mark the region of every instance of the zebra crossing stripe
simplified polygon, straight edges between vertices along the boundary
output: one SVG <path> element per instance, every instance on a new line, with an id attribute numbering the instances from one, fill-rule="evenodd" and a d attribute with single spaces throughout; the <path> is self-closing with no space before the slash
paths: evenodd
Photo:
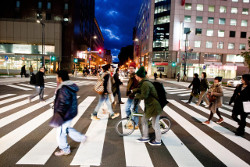
<path id="1" fill-rule="evenodd" d="M 142 136 L 140 130 L 138 129 L 139 130 L 135 130 L 131 135 L 123 137 L 125 154 L 126 158 L 126 166 L 145 166 L 149 167 L 151 166 L 153 167 L 153 163 L 152 162 L 147 149 L 145 143 L 137 143 L 136 140 Z M 127 116 L 125 110 L 125 104 L 121 104 L 121 117 L 124 118 Z M 122 98 L 122 101 L 127 101 L 127 98 Z"/>
<path id="2" fill-rule="evenodd" d="M 1 94 L 0 99 L 5 98 L 7 97 L 17 95 L 15 94 L 4 94 L 6 95 L 2 95 Z"/>
<path id="3" fill-rule="evenodd" d="M 220 125 L 215 123 L 212 121 L 211 120 L 209 125 L 207 125 L 207 126 L 219 133 L 225 137 L 230 140 L 244 149 L 246 149 L 248 152 L 250 149 L 250 142 L 247 140 L 241 137 L 235 136 L 234 133 Z M 203 122 L 207 120 L 207 118 L 199 114 L 188 108 L 173 100 L 170 100 L 171 103 L 185 112 L 191 116 L 195 118 L 201 122 Z M 197 106 L 194 104 L 192 106 L 200 110 L 204 107 Z"/>
<path id="4" fill-rule="evenodd" d="M 187 93 L 185 94 L 181 94 L 177 96 L 190 96 L 191 93 Z"/>
<path id="5" fill-rule="evenodd" d="M 24 94 L 26 95 L 19 95 L 15 97 L 7 99 L 0 101 L 0 105 L 11 102 L 17 100 L 24 98 L 29 96 L 29 94 Z"/>
<path id="6" fill-rule="evenodd" d="M 26 100 L 21 101 L 13 104 L 11 105 L 10 105 L 0 108 L 0 114 L 13 109 L 24 105 L 30 102 L 26 99 Z M 38 97 L 37 97 L 33 100 L 38 100 Z M 46 97 L 47 97 L 47 95 L 43 96 Z M 0 123 L 1 125 L 1 121 Z"/>
<path id="7" fill-rule="evenodd" d="M 228 109 L 233 110 L 233 107 L 231 106 L 227 106 L 229 105 L 222 104 L 222 106 Z"/>
<path id="8" fill-rule="evenodd" d="M 174 92 L 176 91 L 170 91 L 172 92 L 167 91 L 168 94 L 178 94 L 185 93 L 189 92 L 190 95 L 190 90 L 186 90 L 188 91 L 178 91 Z"/>
<path id="9" fill-rule="evenodd" d="M 45 88 L 56 88 L 56 86 L 52 86 L 45 84 Z"/>
<path id="10" fill-rule="evenodd" d="M 29 107 L 19 111 L 15 113 L 1 119 L 0 124 L 0 128 L 4 127 L 5 126 L 22 117 L 31 113 L 40 108 L 45 106 L 53 101 L 53 98 L 47 99 L 45 103 L 38 103 Z"/>
<path id="11" fill-rule="evenodd" d="M 58 146 L 58 145 L 56 141 L 56 129 L 54 128 L 42 139 L 24 156 L 16 163 L 19 164 L 29 164 L 44 165 L 48 160 L 51 156 Z M 78 105 L 78 115 L 73 119 L 71 127 L 72 126 L 74 126 L 80 118 L 85 112 L 90 105 L 94 100 L 97 97 L 93 96 L 89 96 L 82 102 Z"/>
<path id="12" fill-rule="evenodd" d="M 7 85 L 7 86 L 19 89 L 29 91 L 30 90 L 34 90 L 32 89 L 23 87 L 16 85 Z"/>
<path id="13" fill-rule="evenodd" d="M 162 135 L 162 141 L 177 164 L 179 166 L 188 167 L 186 166 L 195 167 L 201 167 L 203 166 L 201 163 L 193 154 L 184 144 L 174 133 L 172 130 L 169 130 L 168 132 Z M 141 108 L 144 108 L 144 102 L 141 102 L 140 104 Z"/>
<path id="14" fill-rule="evenodd" d="M 242 166 L 249 166 L 247 163 L 242 160 L 237 156 L 220 144 L 211 137 L 195 126 L 183 117 L 169 107 L 167 105 L 164 109 L 165 112 L 176 121 L 176 122 L 199 142 L 205 147 L 222 162 L 227 166 L 229 167 Z M 171 100 L 171 103 L 175 101 L 173 100 Z"/>
<path id="15" fill-rule="evenodd" d="M 32 88 L 34 89 L 35 87 L 35 85 L 25 84 L 18 84 L 18 85 L 27 87 Z"/>
<path id="16" fill-rule="evenodd" d="M 174 89 L 172 90 L 168 90 L 168 92 L 177 92 L 182 91 L 180 92 L 184 91 L 187 91 L 187 89 Z M 189 90 L 188 90 L 189 92 L 191 91 Z"/>

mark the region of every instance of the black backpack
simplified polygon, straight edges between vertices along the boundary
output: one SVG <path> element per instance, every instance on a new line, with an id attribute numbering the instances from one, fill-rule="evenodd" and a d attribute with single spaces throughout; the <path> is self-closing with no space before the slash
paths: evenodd
<path id="1" fill-rule="evenodd" d="M 158 101 L 160 104 L 162 108 L 163 109 L 169 102 L 167 100 L 167 94 L 164 87 L 162 83 L 158 82 L 151 82 L 154 86 L 157 92 L 158 98 L 155 97 Z"/>
<path id="2" fill-rule="evenodd" d="M 31 85 L 35 85 L 36 83 L 36 75 L 33 73 L 32 72 L 30 79 L 30 83 Z"/>

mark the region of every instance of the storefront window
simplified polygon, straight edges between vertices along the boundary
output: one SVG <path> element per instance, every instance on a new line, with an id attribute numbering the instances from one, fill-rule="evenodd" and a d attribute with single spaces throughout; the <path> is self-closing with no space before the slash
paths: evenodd
<path id="1" fill-rule="evenodd" d="M 199 53 L 187 53 L 187 59 L 195 60 L 199 60 L 200 56 L 199 57 Z"/>
<path id="2" fill-rule="evenodd" d="M 229 62 L 244 62 L 245 61 L 244 57 L 243 57 L 239 55 L 238 56 L 236 55 L 227 55 L 226 61 Z"/>
<path id="3" fill-rule="evenodd" d="M 213 54 L 205 54 L 204 59 L 204 61 L 211 61 L 220 62 L 221 60 L 222 55 L 221 57 L 221 55 Z"/>

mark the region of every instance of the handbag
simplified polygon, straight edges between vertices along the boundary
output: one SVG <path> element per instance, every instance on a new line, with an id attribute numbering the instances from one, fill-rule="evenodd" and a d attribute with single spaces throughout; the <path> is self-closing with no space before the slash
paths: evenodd
<path id="1" fill-rule="evenodd" d="M 244 113 L 245 111 L 248 115 L 250 112 L 250 101 L 245 101 L 247 102 L 243 102 Z"/>
<path id="2" fill-rule="evenodd" d="M 100 94 L 103 94 L 104 90 L 103 81 L 104 83 L 103 79 L 98 79 L 94 87 L 94 92 L 95 90 L 98 94 L 102 95 Z"/>
<path id="3" fill-rule="evenodd" d="M 50 126 L 54 128 L 56 128 L 60 126 L 64 123 L 64 121 L 61 115 L 57 112 L 55 112 L 52 118 L 49 123 Z"/>
<path id="4" fill-rule="evenodd" d="M 208 98 L 210 103 L 215 102 L 217 98 L 217 97 L 213 95 L 209 95 Z"/>

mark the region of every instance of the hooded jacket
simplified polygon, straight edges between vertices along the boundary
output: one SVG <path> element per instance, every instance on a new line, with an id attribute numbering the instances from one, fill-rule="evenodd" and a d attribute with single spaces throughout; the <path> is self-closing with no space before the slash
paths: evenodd
<path id="1" fill-rule="evenodd" d="M 64 121 L 67 121 L 72 119 L 76 116 L 78 111 L 77 108 L 78 104 L 77 102 L 77 98 L 76 94 L 79 90 L 78 86 L 74 83 L 72 81 L 68 80 L 63 82 L 59 85 L 56 93 L 56 97 L 54 103 L 54 113 L 59 113 L 62 117 Z"/>

